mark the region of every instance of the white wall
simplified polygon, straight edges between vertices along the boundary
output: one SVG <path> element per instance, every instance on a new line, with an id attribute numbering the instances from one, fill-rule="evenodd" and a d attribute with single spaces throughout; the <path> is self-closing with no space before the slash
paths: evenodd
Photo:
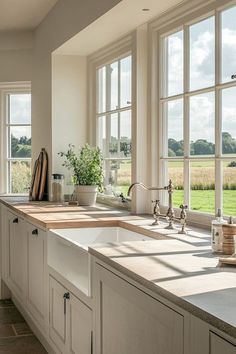
<path id="1" fill-rule="evenodd" d="M 55 154 L 55 149 L 58 150 L 54 142 L 52 146 L 53 137 L 52 130 L 53 125 L 52 118 L 52 82 L 52 61 L 51 54 L 54 50 L 91 23 L 107 11 L 117 4 L 121 0 L 101 0 L 97 1 L 91 0 L 59 0 L 57 4 L 37 29 L 35 33 L 35 46 L 33 62 L 32 97 L 32 123 L 33 159 L 37 156 L 41 148 L 45 147 L 49 155 L 49 165 L 50 169 L 49 173 L 51 173 L 52 164 Z M 68 133 L 64 130 L 64 134 Z"/>
<path id="2" fill-rule="evenodd" d="M 52 166 L 52 173 L 62 173 L 68 176 L 67 170 L 62 165 L 63 159 L 58 156 L 58 152 L 63 151 L 67 148 L 69 143 L 79 147 L 87 142 L 87 126 L 86 122 L 87 112 L 87 62 L 86 57 L 63 55 L 53 55 L 52 60 L 52 149 L 53 153 Z M 71 192 L 66 190 L 65 193 L 70 193 Z"/>
<path id="3" fill-rule="evenodd" d="M 0 82 L 30 81 L 31 81 L 32 77 L 32 68 L 33 46 L 33 32 L 1 32 L 0 35 Z"/>

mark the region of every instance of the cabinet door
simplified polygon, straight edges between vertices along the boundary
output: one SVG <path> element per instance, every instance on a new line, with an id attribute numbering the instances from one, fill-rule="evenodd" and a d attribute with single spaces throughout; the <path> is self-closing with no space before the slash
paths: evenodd
<path id="1" fill-rule="evenodd" d="M 30 312 L 39 323 L 43 326 L 44 324 L 44 310 L 45 280 L 45 276 L 46 246 L 46 241 L 45 232 L 38 228 L 32 225 L 28 224 L 27 229 L 27 294 L 27 305 Z"/>
<path id="2" fill-rule="evenodd" d="M 210 354 L 236 354 L 236 346 L 230 343 L 219 336 L 211 332 L 210 333 Z"/>
<path id="3" fill-rule="evenodd" d="M 183 354 L 183 317 L 179 314 L 112 273 L 97 265 L 95 269 L 96 303 L 95 310 L 96 326 L 95 330 L 96 336 L 96 354 L 142 354 L 146 353 L 151 354 Z"/>
<path id="4" fill-rule="evenodd" d="M 49 285 L 50 298 L 49 303 L 50 318 L 49 333 L 50 337 L 56 345 L 63 353 L 65 352 L 66 338 L 66 323 L 67 325 L 66 316 L 66 305 L 65 301 L 66 301 L 64 296 L 67 291 L 63 286 L 51 277 L 50 276 Z"/>
<path id="5" fill-rule="evenodd" d="M 7 272 L 8 274 L 8 285 L 13 294 L 21 300 L 23 296 L 23 277 L 24 273 L 23 264 L 24 239 L 23 229 L 24 222 L 21 218 L 14 214 L 7 212 L 7 240 L 8 268 Z"/>
<path id="6" fill-rule="evenodd" d="M 69 353 L 74 354 L 89 354 L 93 353 L 92 320 L 92 311 L 84 304 L 81 301 L 71 294 L 70 299 L 68 303 L 69 307 L 70 328 L 69 343 Z"/>

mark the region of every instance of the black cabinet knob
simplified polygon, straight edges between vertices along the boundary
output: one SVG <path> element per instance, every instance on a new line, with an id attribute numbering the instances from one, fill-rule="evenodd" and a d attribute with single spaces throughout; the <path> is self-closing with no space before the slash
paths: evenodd
<path id="1" fill-rule="evenodd" d="M 16 219 L 13 219 L 13 223 L 18 223 L 19 219 L 18 221 L 18 218 L 14 218 Z"/>
<path id="2" fill-rule="evenodd" d="M 38 229 L 34 229 L 32 232 L 32 236 L 33 235 L 37 236 L 38 234 Z"/>

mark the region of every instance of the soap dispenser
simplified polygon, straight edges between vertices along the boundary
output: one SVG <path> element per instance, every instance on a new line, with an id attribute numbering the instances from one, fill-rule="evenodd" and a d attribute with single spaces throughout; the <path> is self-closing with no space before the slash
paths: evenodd
<path id="1" fill-rule="evenodd" d="M 227 223 L 227 221 L 223 219 L 221 211 L 221 209 L 217 209 L 216 218 L 212 221 L 211 230 L 211 243 L 212 251 L 215 252 L 222 252 L 223 236 L 223 234 L 222 225 Z"/>

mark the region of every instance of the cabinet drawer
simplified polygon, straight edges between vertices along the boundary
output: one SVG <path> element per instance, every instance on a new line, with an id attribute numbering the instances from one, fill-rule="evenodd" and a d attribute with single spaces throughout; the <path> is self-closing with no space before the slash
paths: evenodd
<path id="1" fill-rule="evenodd" d="M 210 354 L 236 354 L 236 346 L 219 336 L 212 332 L 210 332 Z"/>

